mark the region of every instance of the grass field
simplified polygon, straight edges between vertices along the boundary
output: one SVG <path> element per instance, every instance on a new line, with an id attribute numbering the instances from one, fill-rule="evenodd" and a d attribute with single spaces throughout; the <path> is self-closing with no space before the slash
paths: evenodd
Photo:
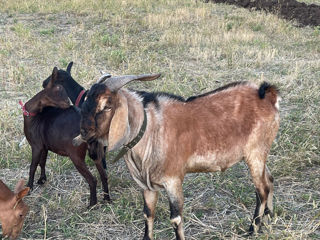
<path id="1" fill-rule="evenodd" d="M 275 16 L 261 12 L 249 11 L 228 5 L 218 4 L 208 4 L 192 0 L 129 0 L 123 1 L 101 0 L 97 1 L 75 0 L 70 1 L 50 0 L 0 0 L 0 178 L 12 188 L 20 177 L 27 179 L 31 156 L 29 144 L 20 144 L 23 139 L 23 119 L 18 100 L 26 101 L 41 89 L 42 82 L 51 72 L 54 66 L 65 68 L 69 61 L 74 61 L 72 72 L 73 78 L 87 88 L 97 80 L 102 69 L 115 75 L 162 72 L 162 79 L 146 83 L 132 83 L 129 87 L 143 90 L 171 92 L 185 97 L 206 92 L 230 82 L 246 80 L 258 83 L 268 81 L 278 86 L 283 99 L 280 104 L 281 124 L 279 132 L 268 159 L 268 165 L 275 179 L 275 215 L 268 226 L 262 228 L 262 232 L 251 239 L 320 239 L 320 28 L 297 28 L 294 23 L 282 20 Z M 31 210 L 25 222 L 21 239 L 141 239 L 144 233 L 143 202 L 140 187 L 132 180 L 123 160 L 108 166 L 112 204 L 103 203 L 100 181 L 98 192 L 99 205 L 87 210 L 89 194 L 88 185 L 76 170 L 69 159 L 49 154 L 47 164 L 47 183 L 41 187 L 36 184 L 32 193 L 25 199 Z M 255 192 L 247 166 L 243 162 L 223 173 L 197 174 L 188 175 L 184 183 L 185 207 L 184 212 L 186 239 L 244 239 L 252 217 L 255 205 Z M 155 239 L 175 239 L 169 220 L 169 208 L 166 194 L 162 191 L 158 204 L 155 225 Z M 88 158 L 91 171 L 98 177 L 97 171 Z M 320 0 L 307 1 L 320 5 Z"/>

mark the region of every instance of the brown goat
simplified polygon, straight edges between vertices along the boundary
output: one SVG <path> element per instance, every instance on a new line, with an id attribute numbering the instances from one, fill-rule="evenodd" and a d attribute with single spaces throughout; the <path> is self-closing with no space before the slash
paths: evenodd
<path id="1" fill-rule="evenodd" d="M 30 208 L 22 201 L 23 197 L 27 195 L 29 191 L 29 187 L 24 187 L 24 180 L 20 180 L 16 185 L 14 193 L 0 180 L 0 219 L 2 226 L 3 237 L 7 237 L 10 239 L 16 239 L 20 233 L 22 229 L 25 218 Z"/>
<path id="2" fill-rule="evenodd" d="M 249 167 L 256 190 L 256 207 L 252 223 L 249 230 L 250 233 L 256 231 L 260 225 L 261 217 L 272 213 L 273 179 L 266 165 L 267 155 L 276 136 L 279 125 L 278 92 L 274 86 L 264 82 L 259 88 L 253 84 L 246 82 L 233 83 L 208 93 L 192 97 L 186 100 L 180 97 L 164 93 L 150 93 L 121 89 L 127 83 L 134 80 L 153 80 L 160 75 L 141 76 L 129 76 L 110 78 L 105 81 L 101 79 L 102 84 L 97 84 L 92 86 L 82 107 L 81 134 L 73 141 L 80 144 L 83 140 L 96 139 L 108 146 L 108 150 L 117 150 L 123 146 L 129 150 L 124 156 L 126 163 L 133 178 L 144 190 L 144 212 L 146 220 L 145 239 L 153 239 L 153 225 L 159 188 L 164 188 L 168 194 L 171 214 L 170 218 L 175 230 L 177 239 L 184 239 L 182 209 L 183 211 L 183 198 L 182 183 L 186 173 L 223 171 L 243 159 Z M 147 121 L 146 130 L 138 143 L 130 149 L 131 142 L 138 135 Z"/>

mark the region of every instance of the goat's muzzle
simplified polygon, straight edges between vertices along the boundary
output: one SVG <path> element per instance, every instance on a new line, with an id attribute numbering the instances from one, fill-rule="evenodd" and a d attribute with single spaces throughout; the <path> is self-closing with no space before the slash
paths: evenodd
<path id="1" fill-rule="evenodd" d="M 82 137 L 80 134 L 72 140 L 72 144 L 75 146 L 79 146 L 83 143 L 86 142 Z"/>

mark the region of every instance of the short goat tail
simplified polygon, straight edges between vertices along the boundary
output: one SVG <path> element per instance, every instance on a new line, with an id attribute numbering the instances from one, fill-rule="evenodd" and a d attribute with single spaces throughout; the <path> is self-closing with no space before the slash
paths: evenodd
<path id="1" fill-rule="evenodd" d="M 278 101 L 280 100 L 279 91 L 277 87 L 266 82 L 263 82 L 260 86 L 258 92 L 260 99 L 265 99 L 263 98 L 269 99 L 272 104 L 278 109 Z"/>

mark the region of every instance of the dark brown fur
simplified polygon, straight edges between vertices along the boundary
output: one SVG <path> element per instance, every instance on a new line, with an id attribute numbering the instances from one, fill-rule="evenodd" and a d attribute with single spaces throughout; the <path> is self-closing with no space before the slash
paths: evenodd
<path id="1" fill-rule="evenodd" d="M 67 94 L 62 86 L 54 84 L 57 78 L 57 68 L 54 68 L 50 81 L 45 88 L 26 103 L 25 107 L 27 111 L 37 113 L 34 117 L 28 116 L 24 116 L 24 133 L 32 149 L 32 161 L 30 167 L 29 180 L 27 185 L 32 188 L 36 169 L 39 164 L 41 168 L 41 175 L 38 181 L 39 184 L 43 184 L 46 180 L 45 167 L 47 155 L 49 150 L 60 155 L 70 157 L 70 158 L 81 175 L 85 178 L 89 185 L 90 189 L 90 206 L 97 204 L 96 188 L 97 182 L 95 178 L 88 169 L 85 163 L 85 157 L 88 145 L 84 143 L 77 147 L 72 145 L 72 139 L 80 133 L 80 114 L 78 110 L 70 106 Z M 95 163 L 100 175 L 105 193 L 104 198 L 109 201 L 108 185 L 104 170 L 101 163 L 101 159 L 96 159 Z M 61 94 L 48 94 L 59 87 Z M 55 107 L 61 107 L 66 109 L 53 108 Z"/>

